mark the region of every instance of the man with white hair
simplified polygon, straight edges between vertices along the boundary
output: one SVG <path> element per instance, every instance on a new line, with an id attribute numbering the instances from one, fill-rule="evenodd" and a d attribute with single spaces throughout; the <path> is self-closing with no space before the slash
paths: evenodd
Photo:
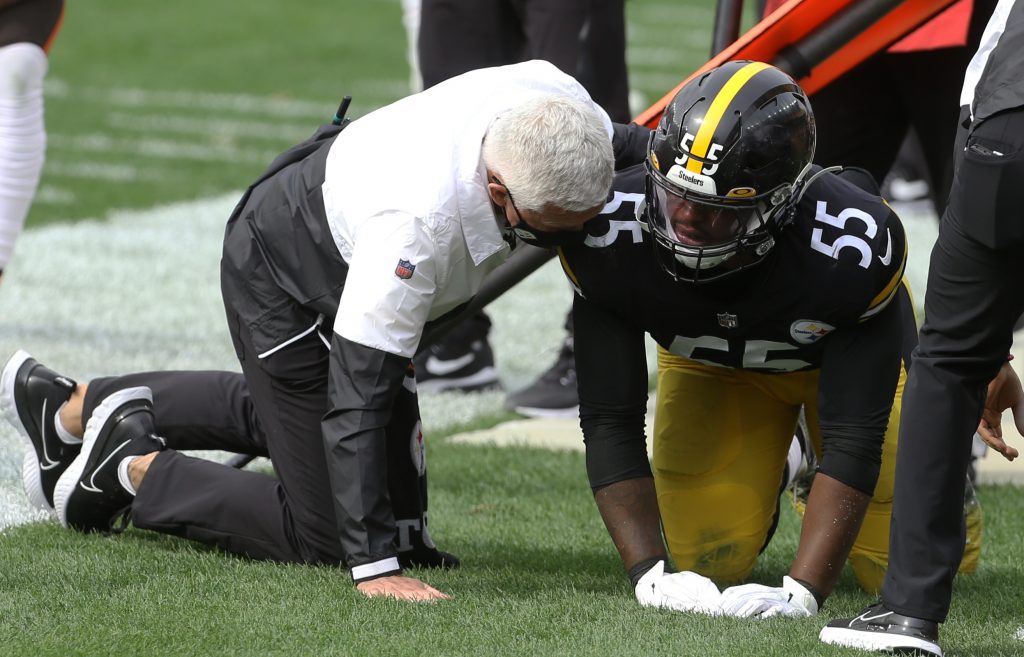
<path id="1" fill-rule="evenodd" d="M 31 499 L 53 505 L 62 524 L 81 531 L 108 531 L 128 511 L 135 526 L 196 539 L 243 556 L 289 562 L 347 566 L 361 593 L 424 601 L 448 597 L 420 580 L 403 576 L 396 546 L 414 532 L 423 546 L 434 549 L 426 529 L 425 488 L 415 517 L 399 519 L 390 468 L 394 458 L 412 460 L 409 488 L 425 476 L 414 373 L 410 364 L 427 323 L 452 314 L 472 298 L 489 272 L 506 260 L 519 241 L 541 245 L 582 240 L 581 228 L 605 203 L 613 172 L 612 124 L 579 83 L 547 63 L 536 61 L 468 73 L 349 122 L 341 121 L 280 156 L 242 198 L 228 222 L 221 265 L 221 283 L 229 328 L 245 381 L 221 374 L 224 385 L 205 388 L 181 382 L 169 393 L 141 385 L 148 376 L 121 377 L 122 384 L 88 385 L 84 429 L 68 419 L 82 408 L 87 389 L 43 367 L 22 351 L 9 361 L 2 378 L 4 409 L 30 445 L 24 475 Z M 170 448 L 154 423 L 153 399 L 171 414 L 188 399 L 182 422 L 203 420 L 192 432 L 207 435 L 226 426 L 268 452 L 277 478 L 188 457 Z M 248 396 L 253 416 L 239 419 L 232 402 Z"/>

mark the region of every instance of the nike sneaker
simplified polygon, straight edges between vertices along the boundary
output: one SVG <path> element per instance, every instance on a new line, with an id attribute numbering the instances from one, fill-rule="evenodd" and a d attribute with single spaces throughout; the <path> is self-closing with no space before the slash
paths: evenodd
<path id="1" fill-rule="evenodd" d="M 455 390 L 467 392 L 501 389 L 495 365 L 493 352 L 488 340 L 490 321 L 483 313 L 467 319 L 437 342 L 417 354 L 413 361 L 416 374 L 417 389 L 421 392 L 432 393 Z"/>
<path id="2" fill-rule="evenodd" d="M 504 405 L 507 409 L 528 417 L 547 418 L 556 418 L 560 417 L 571 418 L 578 416 L 579 404 L 576 370 L 572 338 L 568 338 L 564 343 L 554 364 L 547 370 L 531 385 L 508 396 Z"/>
<path id="3" fill-rule="evenodd" d="M 98 531 L 106 533 L 114 530 L 114 522 L 129 510 L 135 494 L 127 473 L 128 463 L 135 457 L 162 450 L 165 446 L 164 440 L 155 435 L 152 408 L 152 394 L 149 388 L 137 387 L 119 391 L 107 397 L 93 412 L 86 426 L 81 453 L 69 466 L 57 483 L 54 495 L 55 509 L 63 526 L 86 532 Z"/>
<path id="4" fill-rule="evenodd" d="M 821 641 L 828 644 L 839 645 L 871 651 L 932 657 L 941 657 L 943 653 L 938 643 L 938 623 L 927 620 L 899 614 L 886 608 L 882 602 L 867 608 L 855 618 L 839 619 L 834 620 L 821 630 L 819 637 Z"/>
<path id="5" fill-rule="evenodd" d="M 0 377 L 0 406 L 6 419 L 18 432 L 26 446 L 22 467 L 22 480 L 29 499 L 34 507 L 53 511 L 53 493 L 58 480 L 79 453 L 82 441 L 68 433 L 59 423 L 59 411 L 70 398 L 77 385 L 74 381 L 53 371 L 42 365 L 26 352 L 19 350 L 7 362 Z"/>

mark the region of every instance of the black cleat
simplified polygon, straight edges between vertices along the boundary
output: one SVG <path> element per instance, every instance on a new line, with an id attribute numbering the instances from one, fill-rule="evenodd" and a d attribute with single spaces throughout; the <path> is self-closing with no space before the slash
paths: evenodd
<path id="1" fill-rule="evenodd" d="M 882 602 L 867 608 L 856 618 L 838 619 L 834 620 L 821 630 L 819 637 L 824 643 L 846 646 L 871 651 L 931 657 L 942 657 L 942 651 L 938 643 L 938 623 L 927 620 L 899 614 L 886 608 Z"/>
<path id="2" fill-rule="evenodd" d="M 105 533 L 113 530 L 115 521 L 129 509 L 134 497 L 126 471 L 119 466 L 126 459 L 162 450 L 165 446 L 164 440 L 154 434 L 151 391 L 145 386 L 118 391 L 106 398 L 94 411 L 87 424 L 81 452 L 60 478 L 54 494 L 55 508 L 60 522 L 65 526 L 85 532 L 99 531 Z"/>
<path id="3" fill-rule="evenodd" d="M 37 508 L 53 510 L 54 489 L 61 476 L 79 453 L 82 440 L 72 440 L 65 431 L 63 439 L 57 429 L 59 409 L 69 400 L 77 385 L 74 381 L 55 372 L 40 364 L 25 351 L 19 350 L 7 362 L 0 377 L 0 405 L 9 423 L 17 429 L 26 445 L 22 468 L 22 480 L 30 502 Z"/>
<path id="4" fill-rule="evenodd" d="M 574 352 L 571 340 L 567 340 L 563 345 L 554 364 L 531 385 L 508 396 L 505 403 L 506 408 L 525 416 L 541 418 L 572 417 L 578 416 L 579 403 Z"/>

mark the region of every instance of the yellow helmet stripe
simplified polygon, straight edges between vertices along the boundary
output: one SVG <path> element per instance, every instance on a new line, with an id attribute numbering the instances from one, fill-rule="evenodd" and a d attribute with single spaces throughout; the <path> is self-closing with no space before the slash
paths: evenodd
<path id="1" fill-rule="evenodd" d="M 761 62 L 751 62 L 736 71 L 718 93 L 712 102 L 695 137 L 690 150 L 692 155 L 699 158 L 706 158 L 712 139 L 717 128 L 728 107 L 740 90 L 754 75 L 771 65 Z M 704 164 L 691 157 L 687 162 L 687 169 L 694 173 L 701 173 Z"/>

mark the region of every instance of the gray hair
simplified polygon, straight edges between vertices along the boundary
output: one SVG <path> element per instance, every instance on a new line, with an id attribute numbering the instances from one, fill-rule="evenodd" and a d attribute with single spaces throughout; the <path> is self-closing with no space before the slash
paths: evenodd
<path id="1" fill-rule="evenodd" d="M 571 212 L 583 211 L 605 203 L 611 184 L 614 167 L 612 144 L 605 126 L 595 109 L 576 99 L 562 95 L 548 94 L 530 100 L 493 120 L 483 143 L 483 160 L 489 169 L 503 178 L 519 210 L 541 211 L 547 205 Z"/>

